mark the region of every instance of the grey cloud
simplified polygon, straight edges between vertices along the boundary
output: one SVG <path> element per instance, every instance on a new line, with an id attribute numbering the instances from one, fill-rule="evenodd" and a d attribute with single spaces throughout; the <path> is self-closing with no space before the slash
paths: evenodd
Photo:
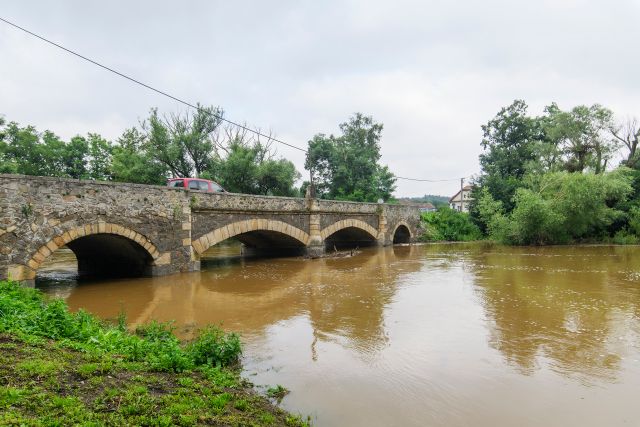
<path id="1" fill-rule="evenodd" d="M 634 42 L 640 38 L 638 1 L 607 2 L 582 0 L 506 1 L 301 1 L 206 1 L 183 3 L 162 1 L 112 2 L 61 1 L 57 2 L 4 1 L 3 16 L 190 101 L 224 106 L 229 117 L 275 131 L 279 137 L 301 146 L 317 132 L 332 133 L 352 112 L 361 111 L 385 123 L 382 159 L 399 175 L 430 178 L 452 178 L 477 171 L 481 125 L 515 98 L 525 98 L 535 114 L 553 100 L 568 108 L 579 103 L 603 103 L 622 116 L 640 115 L 638 70 L 640 66 Z M 115 139 L 125 127 L 136 125 L 153 105 L 168 112 L 180 108 L 174 102 L 134 86 L 0 24 L 0 112 L 13 120 L 54 130 L 63 136 L 94 131 Z M 399 182 L 398 195 L 454 192 L 458 183 L 426 184 Z M 283 146 L 278 151 L 302 168 L 303 156 Z"/>

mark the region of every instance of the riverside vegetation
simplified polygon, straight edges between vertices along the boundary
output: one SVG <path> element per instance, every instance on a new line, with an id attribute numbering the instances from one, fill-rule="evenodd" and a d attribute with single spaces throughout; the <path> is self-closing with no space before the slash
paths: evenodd
<path id="1" fill-rule="evenodd" d="M 546 107 L 542 116 L 529 116 L 525 101 L 517 100 L 504 108 L 483 127 L 484 137 L 481 144 L 484 150 L 480 157 L 481 173 L 475 180 L 469 214 L 454 212 L 447 208 L 422 216 L 426 231 L 425 240 L 473 240 L 484 238 L 510 245 L 534 245 L 580 243 L 640 244 L 640 153 L 637 149 L 640 141 L 640 124 L 634 119 L 616 123 L 611 111 L 599 105 L 577 106 L 567 111 L 562 110 L 554 103 Z M 617 165 L 612 165 L 613 159 L 621 159 Z"/>
<path id="2" fill-rule="evenodd" d="M 117 324 L 109 324 L 82 310 L 72 314 L 62 300 L 44 298 L 40 291 L 23 287 L 13 282 L 0 282 L 0 424 L 5 425 L 226 425 L 276 425 L 305 426 L 307 422 L 276 407 L 267 398 L 256 393 L 250 384 L 239 377 L 238 361 L 241 351 L 239 336 L 212 326 L 201 329 L 193 341 L 183 344 L 174 336 L 170 325 L 155 322 L 139 327 L 133 333 L 127 330 L 123 316 L 119 317 Z M 287 390 L 276 386 L 271 393 L 280 398 Z"/>

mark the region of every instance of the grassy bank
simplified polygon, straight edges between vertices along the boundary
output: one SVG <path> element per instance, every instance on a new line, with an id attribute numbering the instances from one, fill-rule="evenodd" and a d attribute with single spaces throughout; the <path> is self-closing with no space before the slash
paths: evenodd
<path id="1" fill-rule="evenodd" d="M 173 334 L 168 324 L 152 323 L 131 332 L 126 329 L 124 319 L 115 324 L 108 324 L 85 312 L 71 313 L 60 299 L 48 301 L 36 290 L 24 288 L 15 283 L 0 281 L 0 425 L 151 425 L 158 426 L 181 425 L 307 425 L 304 421 L 277 408 L 266 397 L 258 395 L 249 384 L 240 378 L 238 360 L 241 351 L 239 338 L 234 334 L 226 334 L 216 327 L 203 328 L 192 342 L 182 343 Z"/>

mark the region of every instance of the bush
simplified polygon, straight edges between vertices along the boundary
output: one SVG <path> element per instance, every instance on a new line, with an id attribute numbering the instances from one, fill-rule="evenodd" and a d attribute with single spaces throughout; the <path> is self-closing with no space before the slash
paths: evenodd
<path id="1" fill-rule="evenodd" d="M 555 211 L 549 202 L 545 200 L 538 194 L 526 189 L 517 190 L 515 198 L 516 206 L 511 215 L 510 220 L 509 229 L 506 235 L 510 243 L 518 244 L 533 245 L 555 244 L 565 242 L 567 238 L 566 230 L 563 226 L 565 219 L 562 215 Z"/>
<path id="2" fill-rule="evenodd" d="M 429 241 L 468 241 L 477 240 L 482 237 L 480 230 L 471 220 L 468 214 L 455 211 L 447 207 L 444 207 L 435 212 L 427 212 L 422 214 L 422 220 L 425 225 L 426 230 L 422 237 L 422 240 Z"/>
<path id="3" fill-rule="evenodd" d="M 197 338 L 187 346 L 187 352 L 195 363 L 200 365 L 221 366 L 230 365 L 237 362 L 241 351 L 241 343 L 238 335 L 234 333 L 226 334 L 219 328 L 215 326 L 209 326 L 199 331 Z"/>
<path id="4" fill-rule="evenodd" d="M 624 245 L 635 245 L 639 243 L 640 239 L 635 235 L 628 232 L 624 230 L 620 230 L 615 234 L 611 240 L 613 244 Z"/>

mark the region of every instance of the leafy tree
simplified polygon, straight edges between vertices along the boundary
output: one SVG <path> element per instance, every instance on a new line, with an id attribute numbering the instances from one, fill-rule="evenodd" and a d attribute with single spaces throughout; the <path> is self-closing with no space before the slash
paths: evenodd
<path id="1" fill-rule="evenodd" d="M 157 109 L 153 109 L 145 127 L 148 131 L 148 151 L 158 161 L 164 164 L 174 177 L 184 177 L 199 176 L 211 167 L 213 151 L 212 135 L 218 128 L 222 121 L 223 110 L 218 107 L 203 107 L 198 104 L 198 109 L 193 115 L 187 112 L 183 115 L 175 113 L 163 118 L 158 115 Z"/>
<path id="2" fill-rule="evenodd" d="M 500 201 L 508 213 L 513 209 L 513 198 L 517 189 L 521 186 L 522 180 L 530 163 L 538 159 L 537 152 L 541 149 L 542 131 L 539 120 L 527 116 L 527 104 L 521 100 L 516 100 L 509 106 L 501 109 L 495 117 L 482 127 L 484 136 L 481 145 L 485 151 L 480 156 L 480 164 L 483 171 L 477 187 L 486 187 L 494 199 Z"/>
<path id="3" fill-rule="evenodd" d="M 92 179 L 105 181 L 111 179 L 111 172 L 110 172 L 112 160 L 112 147 L 111 142 L 94 133 L 88 133 L 88 146 L 87 167 L 88 177 Z"/>
<path id="4" fill-rule="evenodd" d="M 294 196 L 299 195 L 293 184 L 301 177 L 292 162 L 284 159 L 272 159 L 273 155 L 270 150 L 268 142 L 264 145 L 260 140 L 247 138 L 246 133 L 241 135 L 235 135 L 229 145 L 217 151 L 217 156 L 210 171 L 210 176 L 214 177 L 227 191 L 251 194 L 260 194 L 280 196 Z"/>
<path id="5" fill-rule="evenodd" d="M 300 174 L 295 168 L 294 164 L 290 161 L 283 159 L 274 160 L 269 159 L 259 164 L 256 177 L 258 194 L 265 194 L 277 196 L 287 196 L 291 197 L 300 195 L 294 186 L 295 182 L 300 178 Z"/>
<path id="6" fill-rule="evenodd" d="M 571 111 L 563 111 L 554 103 L 546 108 L 545 132 L 548 139 L 552 141 L 554 145 L 560 149 L 564 157 L 565 169 L 570 172 L 582 172 L 589 168 L 597 174 L 604 172 L 609 161 L 617 149 L 617 145 L 610 137 L 609 131 L 612 127 L 613 113 L 609 110 L 597 104 L 588 107 L 583 105 L 574 107 Z"/>
<path id="7" fill-rule="evenodd" d="M 84 179 L 88 178 L 87 162 L 89 147 L 87 140 L 81 136 L 74 136 L 66 145 L 61 141 L 59 141 L 62 153 L 62 163 L 63 163 L 61 171 L 64 171 L 64 175 L 76 179 Z M 49 156 L 51 166 L 55 167 L 54 160 L 54 156 Z M 51 138 L 51 142 L 46 145 L 54 145 L 57 141 L 53 138 Z M 45 174 L 47 175 L 55 175 L 54 171 Z M 45 140 L 47 139 L 45 135 Z"/>
<path id="8" fill-rule="evenodd" d="M 146 135 L 142 133 L 136 128 L 127 129 L 112 148 L 112 158 L 109 173 L 113 180 L 123 182 L 164 185 L 169 172 L 167 167 L 148 152 L 146 142 Z"/>
<path id="9" fill-rule="evenodd" d="M 395 189 L 395 178 L 388 168 L 379 164 L 380 156 L 380 141 L 383 125 L 373 121 L 372 117 L 365 116 L 358 112 L 347 122 L 340 124 L 341 136 L 319 134 L 314 136 L 309 142 L 305 164 L 305 168 L 312 171 L 315 180 L 316 190 L 321 197 L 345 200 L 374 202 L 379 199 L 388 200 Z"/>

